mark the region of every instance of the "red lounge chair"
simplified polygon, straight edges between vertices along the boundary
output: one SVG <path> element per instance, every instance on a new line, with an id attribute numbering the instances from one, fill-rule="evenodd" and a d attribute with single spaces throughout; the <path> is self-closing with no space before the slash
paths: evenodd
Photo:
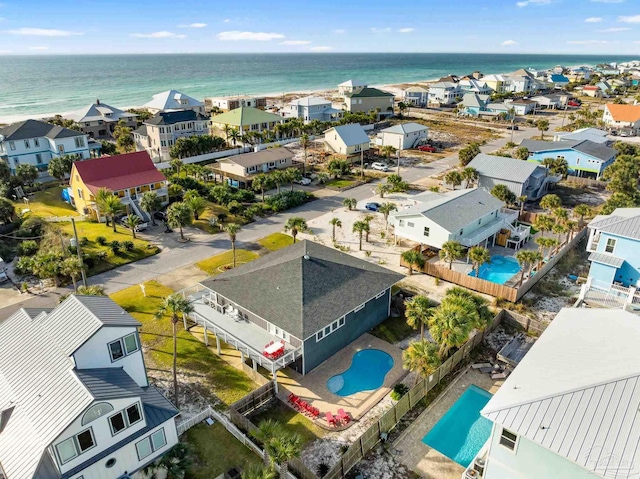
<path id="1" fill-rule="evenodd" d="M 337 414 L 340 420 L 345 422 L 345 424 L 350 422 L 351 420 L 350 416 L 344 411 L 345 410 L 341 408 L 338 410 L 338 414 Z"/>
<path id="2" fill-rule="evenodd" d="M 288 401 L 291 402 L 293 402 L 294 398 L 296 398 L 296 396 L 292 393 L 290 393 L 288 397 Z"/>
<path id="3" fill-rule="evenodd" d="M 330 425 L 337 426 L 337 418 L 334 417 L 331 412 L 330 413 L 329 411 L 325 413 L 325 416 L 327 421 Z"/>

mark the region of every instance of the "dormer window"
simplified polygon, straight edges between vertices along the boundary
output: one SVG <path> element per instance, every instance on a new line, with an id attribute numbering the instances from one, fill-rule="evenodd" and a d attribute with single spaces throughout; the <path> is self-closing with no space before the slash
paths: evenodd
<path id="1" fill-rule="evenodd" d="M 109 423 L 112 435 L 114 436 L 125 429 L 134 425 L 142 420 L 142 416 L 139 403 L 137 403 L 117 413 L 109 418 Z"/>
<path id="2" fill-rule="evenodd" d="M 112 361 L 113 362 L 118 360 L 139 350 L 138 344 L 135 333 L 132 333 L 108 344 L 110 356 Z"/>

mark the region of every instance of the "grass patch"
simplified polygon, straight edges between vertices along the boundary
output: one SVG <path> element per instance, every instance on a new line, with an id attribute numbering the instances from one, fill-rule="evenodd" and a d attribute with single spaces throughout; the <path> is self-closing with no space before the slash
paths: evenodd
<path id="1" fill-rule="evenodd" d="M 213 234 L 219 233 L 220 229 L 218 225 L 213 226 L 209 223 L 210 218 L 217 218 L 217 215 L 221 213 L 228 215 L 223 223 L 236 223 L 242 225 L 249 223 L 244 216 L 230 214 L 226 208 L 222 206 L 206 200 L 206 207 L 203 213 L 199 215 L 199 219 L 193 221 L 192 225 L 197 228 L 208 233 Z"/>
<path id="2" fill-rule="evenodd" d="M 60 186 L 55 186 L 41 191 L 35 192 L 33 197 L 31 197 L 27 206 L 24 202 L 19 201 L 15 203 L 17 210 L 20 211 L 26 208 L 30 209 L 33 214 L 43 217 L 56 216 L 78 216 L 77 211 L 70 205 L 62 200 L 61 195 L 63 188 Z"/>
<path id="3" fill-rule="evenodd" d="M 228 251 L 196 263 L 197 267 L 211 275 L 221 274 L 220 267 L 233 264 L 233 254 L 231 250 Z M 251 261 L 258 258 L 258 254 L 247 250 L 237 249 L 236 252 L 236 263 L 237 265 Z"/>
<path id="4" fill-rule="evenodd" d="M 292 237 L 286 234 L 278 232 L 267 236 L 257 241 L 259 244 L 270 251 L 276 251 L 289 246 L 293 243 Z"/>
<path id="5" fill-rule="evenodd" d="M 340 178 L 336 178 L 338 179 L 332 179 L 325 182 L 324 186 L 326 187 L 333 188 L 337 188 L 339 189 L 351 186 L 356 182 L 356 180 Z"/>
<path id="6" fill-rule="evenodd" d="M 269 408 L 262 410 L 257 414 L 251 417 L 251 421 L 257 426 L 262 420 L 273 419 L 280 423 L 286 432 L 299 434 L 302 438 L 303 446 L 319 438 L 323 438 L 326 433 L 325 430 L 316 425 L 305 416 L 295 411 L 280 401 L 273 401 Z"/>
<path id="7" fill-rule="evenodd" d="M 407 324 L 405 317 L 389 317 L 370 331 L 371 334 L 392 344 L 394 344 L 416 333 L 416 331 Z"/>
<path id="8" fill-rule="evenodd" d="M 82 252 L 94 255 L 100 251 L 108 252 L 105 260 L 101 261 L 96 258 L 95 265 L 88 271 L 89 275 L 93 275 L 110 270 L 119 266 L 133 262 L 158 253 L 160 249 L 148 242 L 140 239 L 133 239 L 131 232 L 123 227 L 118 227 L 115 234 L 111 226 L 107 227 L 104 223 L 98 223 L 82 221 L 83 222 L 76 222 L 76 227 L 79 239 L 86 237 L 88 241 L 87 245 L 82 246 Z M 132 241 L 135 248 L 131 251 L 124 251 L 124 249 L 116 256 L 108 245 L 111 241 Z M 56 225 L 63 231 L 64 235 L 71 237 L 73 236 L 73 226 L 69 223 L 57 223 Z M 107 245 L 103 246 L 99 245 L 95 239 L 101 235 L 107 239 Z"/>
<path id="9" fill-rule="evenodd" d="M 145 282 L 146 297 L 143 296 L 139 286 L 133 286 L 113 294 L 111 298 L 141 323 L 140 335 L 147 365 L 151 369 L 159 369 L 171 372 L 173 346 L 171 322 L 169 316 L 159 319 L 155 319 L 155 314 L 160 307 L 165 297 L 173 293 L 171 289 L 155 281 Z M 183 374 L 193 377 L 202 377 L 203 394 L 214 396 L 227 405 L 232 404 L 258 386 L 242 372 L 224 362 L 190 333 L 183 329 L 179 322 L 177 350 L 178 356 L 178 368 Z"/>

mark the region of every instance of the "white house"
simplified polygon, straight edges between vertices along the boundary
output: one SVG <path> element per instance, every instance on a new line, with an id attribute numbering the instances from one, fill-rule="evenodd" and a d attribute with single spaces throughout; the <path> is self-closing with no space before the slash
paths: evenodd
<path id="1" fill-rule="evenodd" d="M 640 333 L 640 323 L 636 315 L 621 310 L 601 309 L 563 308 L 481 412 L 493 425 L 491 436 L 479 455 L 484 458 L 484 468 L 483 479 L 530 479 L 551 478 L 574 479 L 601 478 L 640 478 L 640 423 L 637 418 L 640 405 L 640 349 L 636 346 Z"/>
<path id="2" fill-rule="evenodd" d="M 463 79 L 458 82 L 458 88 L 464 96 L 465 93 L 475 93 L 485 95 L 490 95 L 493 91 L 487 84 L 484 80 L 470 79 Z"/>
<path id="3" fill-rule="evenodd" d="M 343 82 L 338 85 L 338 92 L 342 97 L 342 95 L 366 88 L 368 85 L 365 83 L 358 80 L 350 79 L 344 82 Z"/>
<path id="4" fill-rule="evenodd" d="M 153 95 L 152 100 L 141 107 L 154 114 L 160 112 L 166 112 L 186 110 L 194 110 L 196 113 L 205 114 L 205 107 L 204 103 L 176 90 L 170 90 Z"/>
<path id="5" fill-rule="evenodd" d="M 133 129 L 137 127 L 137 115 L 106 104 L 97 99 L 96 102 L 81 109 L 63 116 L 64 118 L 72 120 L 79 124 L 83 132 L 94 138 L 110 138 L 119 122 L 122 121 L 128 127 Z"/>
<path id="6" fill-rule="evenodd" d="M 583 128 L 567 133 L 559 133 L 554 135 L 554 141 L 581 141 L 588 140 L 594 143 L 607 145 L 613 141 L 608 136 L 609 132 L 595 128 Z"/>
<path id="7" fill-rule="evenodd" d="M 297 118 L 301 119 L 306 123 L 315 120 L 326 122 L 333 121 L 337 121 L 343 117 L 343 111 L 333 108 L 331 101 L 318 97 L 309 96 L 309 97 L 300 98 L 292 101 L 288 104 L 288 108 L 284 111 L 286 117 L 291 118 Z"/>
<path id="8" fill-rule="evenodd" d="M 0 323 L 0 459 L 0 469 L 6 479 L 50 478 L 55 479 L 99 479 L 128 477 L 163 454 L 178 442 L 175 416 L 180 412 L 147 380 L 138 331 L 139 323 L 108 297 L 72 295 L 54 309 L 21 309 Z"/>
<path id="9" fill-rule="evenodd" d="M 464 246 L 470 247 L 482 243 L 489 244 L 499 230 L 510 226 L 517 218 L 518 212 L 503 209 L 504 203 L 491 195 L 487 190 L 480 188 L 449 191 L 444 193 L 426 192 L 412 197 L 415 205 L 393 213 L 389 219 L 393 225 L 396 239 L 402 238 L 435 248 L 440 249 L 446 241 L 453 240 L 460 242 Z"/>
<path id="10" fill-rule="evenodd" d="M 422 87 L 418 86 L 413 86 L 408 88 L 403 91 L 403 101 L 408 104 L 418 106 L 426 106 L 428 101 L 428 90 Z"/>
<path id="11" fill-rule="evenodd" d="M 428 127 L 414 122 L 409 122 L 398 124 L 384 129 L 377 135 L 376 143 L 380 146 L 385 146 L 389 145 L 399 150 L 415 148 L 420 144 L 425 142 L 428 137 Z"/>
<path id="12" fill-rule="evenodd" d="M 84 133 L 43 122 L 30 119 L 0 128 L 0 160 L 6 161 L 14 175 L 18 164 L 31 164 L 46 175 L 47 165 L 53 157 L 68 155 L 75 155 L 79 158 L 86 159 L 91 157 L 91 152 L 88 135 Z"/>
<path id="13" fill-rule="evenodd" d="M 640 105 L 634 105 L 607 103 L 604 108 L 603 120 L 607 127 L 611 129 L 630 131 L 633 135 L 640 133 Z"/>
<path id="14" fill-rule="evenodd" d="M 359 123 L 354 123 L 330 128 L 324 132 L 324 141 L 327 149 L 341 155 L 350 156 L 359 155 L 363 152 L 369 150 L 370 146 L 370 139 L 365 131 Z"/>
<path id="15" fill-rule="evenodd" d="M 428 100 L 429 103 L 444 104 L 450 104 L 455 102 L 457 98 L 462 97 L 462 94 L 458 87 L 458 84 L 451 82 L 440 82 L 429 85 Z"/>

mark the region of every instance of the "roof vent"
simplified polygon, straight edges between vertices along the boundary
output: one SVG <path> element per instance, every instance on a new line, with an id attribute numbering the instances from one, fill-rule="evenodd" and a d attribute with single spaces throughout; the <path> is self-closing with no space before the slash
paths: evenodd
<path id="1" fill-rule="evenodd" d="M 306 254 L 302 257 L 306 260 L 309 260 L 310 258 L 311 257 L 307 254 Z"/>

